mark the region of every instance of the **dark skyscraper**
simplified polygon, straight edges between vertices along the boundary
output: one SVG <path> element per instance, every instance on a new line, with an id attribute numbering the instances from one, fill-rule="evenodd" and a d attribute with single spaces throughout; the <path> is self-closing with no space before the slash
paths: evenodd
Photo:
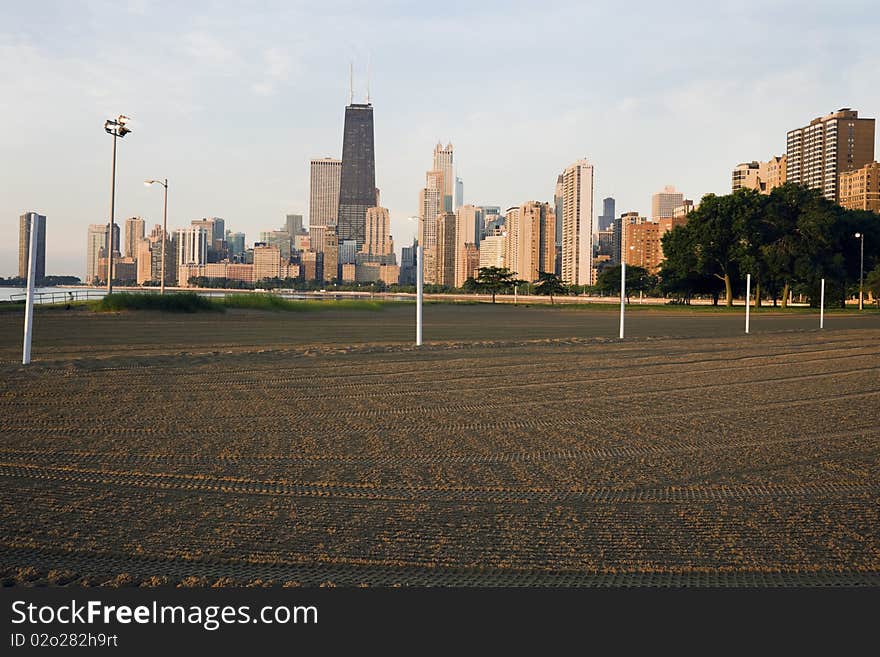
<path id="1" fill-rule="evenodd" d="M 365 238 L 365 226 L 366 210 L 376 205 L 373 109 L 371 104 L 352 104 L 346 106 L 345 117 L 337 229 L 340 244 L 347 240 L 355 240 L 359 249 L 363 245 Z"/>
<path id="2" fill-rule="evenodd" d="M 615 217 L 615 199 L 612 197 L 603 198 L 603 212 L 601 216 L 598 217 L 599 221 L 598 230 L 603 231 L 607 230 L 610 228 Z"/>

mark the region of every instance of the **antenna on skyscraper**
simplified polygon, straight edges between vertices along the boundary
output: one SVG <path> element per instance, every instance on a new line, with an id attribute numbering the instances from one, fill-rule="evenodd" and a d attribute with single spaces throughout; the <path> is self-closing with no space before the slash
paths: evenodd
<path id="1" fill-rule="evenodd" d="M 370 56 L 368 53 L 367 69 L 367 73 L 366 96 L 366 101 L 369 106 L 370 102 Z"/>
<path id="2" fill-rule="evenodd" d="M 349 105 L 353 104 L 353 61 L 350 61 L 350 90 Z"/>

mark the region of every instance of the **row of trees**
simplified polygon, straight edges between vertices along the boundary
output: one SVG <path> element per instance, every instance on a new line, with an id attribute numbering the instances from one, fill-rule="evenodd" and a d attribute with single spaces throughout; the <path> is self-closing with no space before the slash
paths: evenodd
<path id="1" fill-rule="evenodd" d="M 790 292 L 807 296 L 813 305 L 817 305 L 821 278 L 826 280 L 826 297 L 842 306 L 847 296 L 857 293 L 860 270 L 860 242 L 854 234 L 864 235 L 864 265 L 872 280 L 879 275 L 872 272 L 880 263 L 880 217 L 874 212 L 847 210 L 821 196 L 818 191 L 787 183 L 764 195 L 749 189 L 723 196 L 709 195 L 702 198 L 699 208 L 689 215 L 687 223 L 665 234 L 662 242 L 665 259 L 659 274 L 659 286 L 666 294 L 686 300 L 697 294 L 721 296 L 732 306 L 734 290 L 744 289 L 746 274 L 751 274 L 757 304 L 764 298 L 786 305 Z"/>

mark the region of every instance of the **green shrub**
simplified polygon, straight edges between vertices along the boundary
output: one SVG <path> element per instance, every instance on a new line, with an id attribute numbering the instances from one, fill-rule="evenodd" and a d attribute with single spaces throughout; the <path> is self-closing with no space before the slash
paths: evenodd
<path id="1" fill-rule="evenodd" d="M 156 310 L 166 312 L 191 313 L 209 311 L 223 311 L 223 306 L 212 300 L 194 293 L 175 293 L 162 295 L 151 293 L 114 293 L 106 296 L 94 303 L 93 307 L 96 311 L 103 312 L 129 310 Z"/>

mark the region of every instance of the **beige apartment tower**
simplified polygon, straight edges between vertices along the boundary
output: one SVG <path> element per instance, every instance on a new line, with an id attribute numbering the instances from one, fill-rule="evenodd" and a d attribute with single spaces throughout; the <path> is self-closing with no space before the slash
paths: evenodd
<path id="1" fill-rule="evenodd" d="M 751 189 L 767 195 L 775 188 L 786 182 L 786 155 L 774 157 L 765 162 L 754 161 L 740 164 L 735 167 L 732 173 L 732 183 L 731 188 L 734 193 L 741 189 Z"/>
<path id="2" fill-rule="evenodd" d="M 124 229 L 124 257 L 137 259 L 138 255 L 138 248 L 140 241 L 144 239 L 145 235 L 145 221 L 139 217 L 132 217 L 125 220 Z"/>
<path id="3" fill-rule="evenodd" d="M 830 114 L 814 119 L 806 126 L 787 132 L 786 165 L 787 181 L 818 190 L 826 199 L 837 202 L 840 198 L 839 187 L 840 176 L 844 173 L 857 170 L 874 160 L 875 119 L 859 118 L 856 110 L 844 108 Z"/>
<path id="4" fill-rule="evenodd" d="M 858 210 L 865 210 L 880 213 L 880 163 L 875 161 L 867 164 L 857 170 L 840 173 L 840 205 L 847 209 Z"/>
<path id="5" fill-rule="evenodd" d="M 365 239 L 361 252 L 372 255 L 383 256 L 392 254 L 395 250 L 390 232 L 390 215 L 387 208 L 379 207 L 373 207 L 366 210 Z"/>
<path id="6" fill-rule="evenodd" d="M 563 189 L 562 246 L 561 261 L 562 280 L 567 283 L 577 285 L 592 285 L 592 251 L 594 166 L 583 159 L 565 169 L 563 173 Z"/>
<path id="7" fill-rule="evenodd" d="M 516 274 L 518 278 L 531 282 L 537 281 L 540 272 L 553 272 L 555 267 L 555 244 L 556 226 L 554 208 L 548 203 L 530 201 L 519 207 L 518 211 L 507 214 L 507 252 L 508 268 Z"/>
<path id="8" fill-rule="evenodd" d="M 310 197 L 309 226 L 323 226 L 336 225 L 338 216 L 340 185 L 342 164 L 341 160 L 330 158 L 311 159 L 310 168 Z"/>
<path id="9" fill-rule="evenodd" d="M 475 241 L 476 229 L 479 209 L 472 205 L 463 205 L 456 210 L 455 273 L 455 287 L 461 287 L 466 279 L 471 276 L 473 268 L 469 266 L 469 247 L 473 247 L 475 251 L 478 251 Z"/>

